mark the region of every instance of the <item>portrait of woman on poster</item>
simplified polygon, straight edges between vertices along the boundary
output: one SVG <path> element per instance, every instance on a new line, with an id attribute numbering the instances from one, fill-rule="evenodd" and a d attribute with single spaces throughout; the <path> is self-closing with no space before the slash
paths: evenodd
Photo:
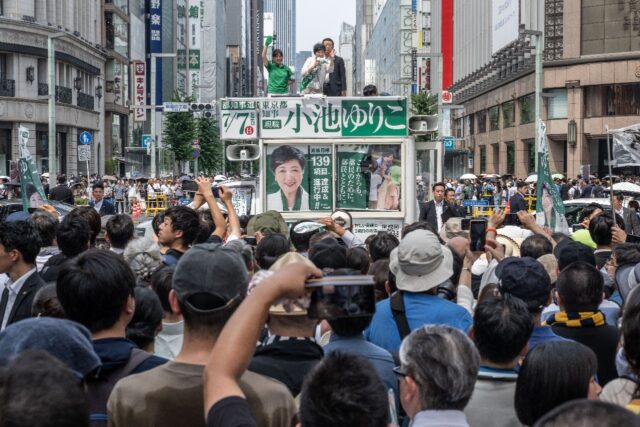
<path id="1" fill-rule="evenodd" d="M 303 152 L 297 148 L 288 145 L 284 145 L 275 149 L 271 155 L 269 165 L 270 169 L 279 188 L 278 191 L 267 195 L 267 203 L 268 209 L 279 211 L 302 211 L 309 210 L 309 195 L 302 186 L 302 182 L 306 162 Z"/>

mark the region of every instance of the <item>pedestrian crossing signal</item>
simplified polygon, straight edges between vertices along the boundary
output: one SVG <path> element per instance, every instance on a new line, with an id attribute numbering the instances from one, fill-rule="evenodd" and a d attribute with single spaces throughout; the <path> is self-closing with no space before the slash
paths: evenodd
<path id="1" fill-rule="evenodd" d="M 197 113 L 201 115 L 201 117 L 208 119 L 212 119 L 214 116 L 214 105 L 211 103 L 194 103 L 196 102 L 190 104 L 190 109 L 193 114 Z"/>

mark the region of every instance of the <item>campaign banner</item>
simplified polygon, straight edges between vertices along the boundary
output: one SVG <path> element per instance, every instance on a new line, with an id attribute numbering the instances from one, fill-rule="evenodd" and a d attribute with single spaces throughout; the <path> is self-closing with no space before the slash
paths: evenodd
<path id="1" fill-rule="evenodd" d="M 19 153 L 20 157 L 18 163 L 23 211 L 27 212 L 29 208 L 37 208 L 45 204 L 47 199 L 38 173 L 32 157 L 28 149 L 27 145 L 29 137 L 29 130 L 25 127 L 19 127 Z M 53 179 L 56 177 L 50 177 Z"/>

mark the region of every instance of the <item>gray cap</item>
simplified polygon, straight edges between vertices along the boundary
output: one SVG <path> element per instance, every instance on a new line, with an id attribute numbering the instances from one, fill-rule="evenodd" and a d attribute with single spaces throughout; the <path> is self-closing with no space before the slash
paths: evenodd
<path id="1" fill-rule="evenodd" d="M 225 307 L 232 301 L 246 294 L 249 280 L 246 267 L 240 254 L 235 249 L 214 243 L 205 243 L 192 246 L 180 259 L 177 265 L 173 276 L 172 287 L 181 302 L 187 305 L 195 311 L 202 313 L 210 313 Z"/>
<path id="2" fill-rule="evenodd" d="M 26 319 L 7 326 L 5 330 L 0 333 L 0 359 L 10 359 L 27 350 L 43 350 L 56 357 L 67 365 L 78 379 L 83 379 L 101 365 L 101 361 L 93 347 L 90 332 L 83 326 L 70 320 L 44 317 Z"/>

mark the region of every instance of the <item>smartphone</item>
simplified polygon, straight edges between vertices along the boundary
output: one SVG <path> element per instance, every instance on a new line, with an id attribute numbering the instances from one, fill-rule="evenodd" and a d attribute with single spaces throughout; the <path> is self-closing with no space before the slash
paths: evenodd
<path id="1" fill-rule="evenodd" d="M 305 286 L 312 289 L 311 300 L 307 313 L 308 317 L 312 319 L 335 319 L 339 318 L 368 316 L 375 314 L 375 299 L 374 286 L 375 282 L 372 275 L 366 276 L 331 276 L 309 280 Z"/>
<path id="2" fill-rule="evenodd" d="M 475 219 L 470 221 L 470 229 L 471 251 L 484 251 L 486 243 L 486 237 L 487 221 L 483 219 L 479 220 Z"/>
<path id="3" fill-rule="evenodd" d="M 217 185 L 213 185 L 215 186 L 212 186 L 212 191 L 214 199 L 215 198 L 220 198 L 220 189 Z"/>
<path id="4" fill-rule="evenodd" d="M 521 223 L 518 217 L 517 213 L 508 213 L 510 214 L 506 214 L 504 222 L 505 227 L 506 226 L 521 226 Z"/>
<path id="5" fill-rule="evenodd" d="M 583 228 L 585 227 L 581 224 L 573 224 L 572 227 L 572 231 L 575 232 L 579 230 L 585 229 Z"/>
<path id="6" fill-rule="evenodd" d="M 463 218 L 461 222 L 461 228 L 463 231 L 467 231 L 470 230 L 470 223 L 471 219 L 469 218 Z"/>
<path id="7" fill-rule="evenodd" d="M 257 244 L 257 240 L 255 236 L 244 236 L 243 239 L 246 243 L 252 246 L 256 246 Z"/>
<path id="8" fill-rule="evenodd" d="M 626 243 L 640 243 L 640 236 L 639 236 L 628 234 L 626 239 Z"/>

